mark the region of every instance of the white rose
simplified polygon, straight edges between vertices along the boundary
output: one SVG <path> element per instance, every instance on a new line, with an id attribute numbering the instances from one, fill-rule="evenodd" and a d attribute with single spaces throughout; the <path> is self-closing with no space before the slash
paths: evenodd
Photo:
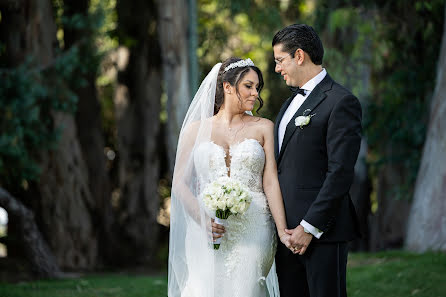
<path id="1" fill-rule="evenodd" d="M 221 187 L 217 189 L 216 190 L 214 196 L 216 198 L 220 198 L 224 196 L 224 191 Z"/>
<path id="2" fill-rule="evenodd" d="M 211 204 L 211 205 L 213 209 L 213 210 L 217 210 L 219 207 L 218 200 L 213 200 Z"/>
<path id="3" fill-rule="evenodd" d="M 295 120 L 295 125 L 301 127 L 308 124 L 310 121 L 311 117 L 309 116 L 298 116 Z"/>
<path id="4" fill-rule="evenodd" d="M 216 204 L 218 209 L 225 210 L 226 206 L 226 202 L 222 200 L 219 200 Z"/>
<path id="5" fill-rule="evenodd" d="M 230 208 L 234 206 L 237 200 L 236 201 L 236 197 L 232 196 L 230 198 L 229 196 L 229 200 L 228 198 L 226 202 L 228 208 Z"/>

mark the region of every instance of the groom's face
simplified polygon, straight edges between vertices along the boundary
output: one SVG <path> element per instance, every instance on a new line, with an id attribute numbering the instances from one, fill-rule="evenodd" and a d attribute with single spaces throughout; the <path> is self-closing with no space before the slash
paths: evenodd
<path id="1" fill-rule="evenodd" d="M 294 87 L 298 86 L 299 74 L 297 65 L 294 58 L 287 52 L 282 51 L 282 44 L 276 44 L 273 48 L 274 54 L 274 58 L 276 63 L 275 70 L 276 73 L 280 73 L 288 86 L 292 86 Z"/>

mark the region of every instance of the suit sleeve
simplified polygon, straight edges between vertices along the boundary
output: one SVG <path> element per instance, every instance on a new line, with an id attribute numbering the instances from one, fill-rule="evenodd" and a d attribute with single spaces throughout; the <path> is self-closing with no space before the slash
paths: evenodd
<path id="1" fill-rule="evenodd" d="M 350 94 L 342 98 L 333 108 L 328 121 L 326 143 L 328 159 L 328 169 L 325 180 L 317 197 L 308 210 L 304 218 L 305 221 L 326 233 L 336 219 L 337 210 L 343 199 L 349 199 L 348 193 L 352 183 L 354 175 L 354 168 L 360 148 L 362 127 L 361 126 L 362 111 L 361 106 L 357 98 Z"/>

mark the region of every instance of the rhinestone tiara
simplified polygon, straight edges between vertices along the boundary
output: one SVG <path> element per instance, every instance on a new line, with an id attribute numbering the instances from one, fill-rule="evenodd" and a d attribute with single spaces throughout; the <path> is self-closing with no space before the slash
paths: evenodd
<path id="1" fill-rule="evenodd" d="M 232 63 L 226 67 L 225 66 L 224 72 L 226 72 L 234 68 L 240 67 L 255 66 L 253 62 L 250 58 L 246 58 L 248 59 L 238 61 L 233 63 Z"/>

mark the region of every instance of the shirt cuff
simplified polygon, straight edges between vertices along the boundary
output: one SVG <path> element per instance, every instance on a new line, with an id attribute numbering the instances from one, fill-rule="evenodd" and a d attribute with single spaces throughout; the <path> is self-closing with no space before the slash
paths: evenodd
<path id="1" fill-rule="evenodd" d="M 317 228 L 313 226 L 304 220 L 303 219 L 300 223 L 300 225 L 302 225 L 304 229 L 304 230 L 309 232 L 315 237 L 318 239 L 322 236 L 323 232 Z"/>

